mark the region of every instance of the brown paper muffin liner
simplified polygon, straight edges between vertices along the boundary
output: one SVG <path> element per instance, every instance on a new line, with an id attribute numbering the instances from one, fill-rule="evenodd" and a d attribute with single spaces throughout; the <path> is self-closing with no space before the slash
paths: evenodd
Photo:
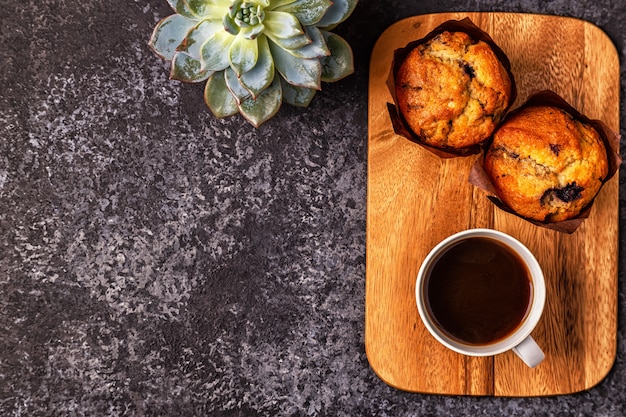
<path id="1" fill-rule="evenodd" d="M 400 112 L 397 100 L 395 85 L 395 75 L 409 52 L 419 45 L 428 41 L 445 31 L 454 32 L 465 32 L 476 41 L 483 41 L 489 45 L 506 70 L 511 81 L 511 97 L 505 113 L 515 101 L 517 94 L 516 84 L 512 73 L 509 59 L 499 46 L 494 42 L 490 35 L 478 27 L 468 17 L 461 20 L 450 20 L 442 23 L 421 39 L 412 41 L 402 48 L 395 50 L 389 75 L 386 82 L 394 103 L 386 103 L 395 133 L 408 139 L 422 146 L 441 158 L 448 158 L 478 154 L 482 149 L 481 144 L 461 149 L 435 147 L 425 143 L 420 137 L 413 132 Z"/>
<path id="2" fill-rule="evenodd" d="M 613 131 L 603 121 L 589 119 L 574 108 L 565 100 L 556 93 L 550 90 L 544 90 L 531 93 L 525 102 L 516 109 L 512 111 L 503 119 L 503 123 L 509 118 L 525 108 L 533 106 L 550 106 L 559 108 L 567 112 L 575 118 L 589 124 L 597 130 L 604 143 L 607 152 L 608 166 L 608 173 L 602 185 L 612 178 L 618 170 L 622 162 L 619 152 L 620 135 Z M 526 218 L 519 215 L 499 199 L 490 178 L 483 169 L 484 153 L 475 161 L 470 171 L 469 182 L 490 194 L 488 198 L 500 209 L 524 219 L 538 226 L 570 234 L 576 230 L 589 215 L 595 198 L 574 218 L 558 222 L 542 222 Z M 489 148 L 489 142 L 485 146 L 485 151 Z"/>

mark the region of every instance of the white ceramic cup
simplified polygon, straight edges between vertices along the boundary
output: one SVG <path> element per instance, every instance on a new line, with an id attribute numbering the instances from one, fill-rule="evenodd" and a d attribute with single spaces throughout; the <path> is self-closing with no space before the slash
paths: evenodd
<path id="1" fill-rule="evenodd" d="M 416 299 L 420 316 L 425 326 L 436 339 L 445 346 L 452 350 L 465 355 L 474 356 L 491 356 L 512 350 L 530 367 L 536 367 L 545 357 L 544 353 L 532 337 L 531 333 L 539 321 L 545 304 L 546 291 L 543 273 L 536 259 L 529 249 L 516 239 L 509 235 L 492 229 L 469 229 L 450 236 L 434 247 L 426 257 L 419 270 L 416 285 Z M 439 325 L 429 312 L 427 296 L 427 290 L 428 280 L 433 267 L 444 253 L 450 248 L 459 242 L 472 237 L 484 237 L 494 239 L 504 244 L 515 253 L 526 264 L 532 285 L 532 298 L 527 312 L 521 323 L 508 335 L 489 344 L 470 344 L 462 342 L 448 335 Z"/>

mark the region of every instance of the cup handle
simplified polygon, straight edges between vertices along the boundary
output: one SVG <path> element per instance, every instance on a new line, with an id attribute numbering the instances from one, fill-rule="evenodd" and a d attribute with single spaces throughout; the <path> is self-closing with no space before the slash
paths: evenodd
<path id="1" fill-rule="evenodd" d="M 522 359 L 529 367 L 533 368 L 537 366 L 545 357 L 544 353 L 539 346 L 530 335 L 519 344 L 512 349 L 514 353 Z"/>

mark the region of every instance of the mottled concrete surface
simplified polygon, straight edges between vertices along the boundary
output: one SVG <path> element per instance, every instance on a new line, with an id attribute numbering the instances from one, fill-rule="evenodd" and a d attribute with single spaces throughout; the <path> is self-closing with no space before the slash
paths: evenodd
<path id="1" fill-rule="evenodd" d="M 387 386 L 369 368 L 364 349 L 365 223 L 368 59 L 375 40 L 392 22 L 415 14 L 459 10 L 542 12 L 584 18 L 603 28 L 616 44 L 622 63 L 626 55 L 625 2 L 608 0 L 428 1 L 362 1 L 352 17 L 337 30 L 354 46 L 357 72 L 337 85 L 325 85 L 308 110 L 284 107 L 275 118 L 256 130 L 237 117 L 224 120 L 213 119 L 202 101 L 202 86 L 167 81 L 167 66 L 145 46 L 155 22 L 170 13 L 166 1 L 0 0 L 0 416 L 21 416 L 619 416 L 626 415 L 626 396 L 624 262 L 620 264 L 618 357 L 614 369 L 600 385 L 586 392 L 562 397 L 519 399 L 443 397 L 403 393 Z M 622 176 L 620 215 L 620 259 L 625 259 L 626 190 Z M 623 98 L 621 125 L 626 126 L 625 109 Z M 622 76 L 621 97 L 626 97 L 626 85 Z"/>

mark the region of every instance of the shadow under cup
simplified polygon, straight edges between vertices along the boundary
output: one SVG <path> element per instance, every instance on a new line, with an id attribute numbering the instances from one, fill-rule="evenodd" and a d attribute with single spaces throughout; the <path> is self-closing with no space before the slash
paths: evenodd
<path id="1" fill-rule="evenodd" d="M 543 353 L 530 334 L 540 319 L 545 302 L 545 285 L 542 271 L 534 255 L 520 242 L 511 236 L 493 229 L 470 229 L 448 237 L 432 249 L 425 259 L 419 270 L 416 287 L 417 306 L 424 325 L 439 342 L 458 353 L 473 356 L 492 356 L 512 349 L 527 365 L 534 367 L 544 359 Z"/>

